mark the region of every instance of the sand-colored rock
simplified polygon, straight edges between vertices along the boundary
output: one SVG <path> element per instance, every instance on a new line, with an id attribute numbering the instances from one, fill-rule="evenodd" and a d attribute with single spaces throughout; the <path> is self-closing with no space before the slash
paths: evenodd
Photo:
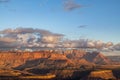
<path id="1" fill-rule="evenodd" d="M 100 79 L 98 78 L 106 80 L 112 79 L 113 80 L 116 78 L 113 76 L 112 70 L 101 70 L 99 71 L 92 71 L 88 77 L 90 80 L 90 78 L 93 79 Z"/>

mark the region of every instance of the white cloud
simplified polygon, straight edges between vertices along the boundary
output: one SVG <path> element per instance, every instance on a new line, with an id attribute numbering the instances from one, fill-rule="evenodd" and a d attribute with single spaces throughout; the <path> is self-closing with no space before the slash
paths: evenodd
<path id="1" fill-rule="evenodd" d="M 15 29 L 7 29 L 0 31 L 0 45 L 1 49 L 3 47 L 12 47 L 10 48 L 17 47 L 49 47 L 53 48 L 56 47 L 71 48 L 94 48 L 100 50 L 105 51 L 120 50 L 120 43 L 115 45 L 111 42 L 106 42 L 106 43 L 100 40 L 92 40 L 86 39 L 72 40 L 68 40 L 70 39 L 64 40 L 63 37 L 64 39 L 64 35 L 62 34 L 54 33 L 47 30 L 38 29 L 28 28 L 17 28 Z"/>
<path id="2" fill-rule="evenodd" d="M 14 29 L 7 29 L 0 31 L 1 36 L 2 36 L 4 37 L 0 37 L 0 41 L 2 41 L 2 42 L 1 44 L 7 47 L 8 45 L 7 46 L 6 42 L 9 41 L 7 42 L 12 41 L 18 43 L 20 44 L 18 46 L 18 44 L 15 46 L 24 47 L 48 47 L 46 46 L 51 47 L 49 46 L 54 47 L 51 45 L 54 45 L 59 42 L 60 42 L 61 38 L 65 35 L 61 34 L 53 33 L 49 31 L 40 29 L 26 28 L 18 28 Z M 14 43 L 10 42 L 12 45 L 16 45 Z M 13 40 L 14 38 L 14 41 Z"/>
<path id="3" fill-rule="evenodd" d="M 119 43 L 115 45 L 112 47 L 116 50 L 120 50 L 120 43 Z"/>

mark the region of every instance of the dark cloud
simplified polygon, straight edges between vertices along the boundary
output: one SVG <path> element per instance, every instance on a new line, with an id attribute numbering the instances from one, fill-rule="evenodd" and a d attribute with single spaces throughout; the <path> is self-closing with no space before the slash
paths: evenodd
<path id="1" fill-rule="evenodd" d="M 75 1 L 73 0 L 64 0 L 64 8 L 66 11 L 70 11 L 75 9 L 83 7 L 79 4 L 75 3 Z"/>

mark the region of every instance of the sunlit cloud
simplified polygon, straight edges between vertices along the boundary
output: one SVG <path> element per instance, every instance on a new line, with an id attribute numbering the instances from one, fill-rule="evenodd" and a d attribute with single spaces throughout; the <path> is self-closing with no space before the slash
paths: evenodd
<path id="1" fill-rule="evenodd" d="M 19 43 L 19 45 L 17 44 L 18 45 L 14 44 L 14 45 L 18 47 L 40 47 L 44 45 L 44 47 L 47 47 L 51 45 L 49 44 L 54 45 L 59 42 L 60 42 L 61 39 L 64 35 L 63 34 L 53 33 L 47 30 L 39 29 L 27 28 L 23 28 L 9 29 L 11 28 L 0 31 L 1 36 L 0 39 L 1 44 L 3 45 L 7 43 L 11 43 L 9 42 L 10 40 L 12 45 L 13 42 Z M 7 44 L 6 47 L 8 46 Z M 13 39 L 15 40 L 12 40 Z"/>
<path id="2" fill-rule="evenodd" d="M 117 44 L 112 47 L 116 50 L 119 50 L 120 52 L 120 43 L 117 43 Z"/>
<path id="3" fill-rule="evenodd" d="M 14 29 L 8 28 L 9 29 L 1 30 L 0 33 L 0 48 L 8 48 L 6 47 L 14 48 L 31 47 L 38 47 L 49 48 L 47 47 L 52 48 L 85 48 L 96 49 L 102 51 L 107 51 L 120 50 L 120 46 L 119 42 L 118 44 L 113 44 L 113 42 L 104 42 L 101 40 L 96 40 L 84 39 L 72 40 L 68 39 L 64 39 L 64 36 L 66 35 L 58 33 L 54 33 L 50 31 L 41 29 L 27 28 L 18 28 Z"/>

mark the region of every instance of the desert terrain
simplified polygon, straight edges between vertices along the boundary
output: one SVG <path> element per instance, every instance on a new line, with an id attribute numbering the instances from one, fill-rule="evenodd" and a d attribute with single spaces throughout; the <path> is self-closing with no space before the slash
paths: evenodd
<path id="1" fill-rule="evenodd" d="M 45 50 L 29 52 L 30 51 L 1 51 L 0 54 L 0 80 L 119 80 L 120 78 L 120 65 L 118 61 L 116 62 L 114 61 L 110 58 L 106 56 L 105 56 L 101 53 L 96 51 L 90 52 L 85 51 L 85 50 L 72 49 L 70 50 L 63 50 L 65 51 L 57 50 Z"/>

